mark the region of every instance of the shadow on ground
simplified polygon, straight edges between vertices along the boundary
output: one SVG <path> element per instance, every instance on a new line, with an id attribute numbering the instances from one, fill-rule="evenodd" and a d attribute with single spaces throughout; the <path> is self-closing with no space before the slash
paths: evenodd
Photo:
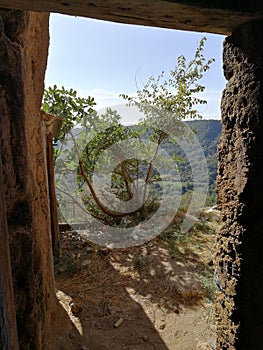
<path id="1" fill-rule="evenodd" d="M 156 239 L 148 243 L 138 247 L 114 250 L 104 249 L 87 242 L 85 237 L 73 231 L 63 233 L 63 238 L 61 244 L 61 258 L 56 262 L 57 296 L 78 330 L 78 336 L 73 332 L 70 340 L 76 349 L 103 350 L 108 350 L 113 348 L 117 350 L 149 350 L 153 349 L 164 350 L 172 349 L 188 350 L 190 345 L 183 347 L 179 346 L 180 337 L 185 336 L 188 331 L 182 330 L 180 334 L 174 330 L 179 315 L 189 309 L 189 318 L 184 321 L 190 323 L 192 310 L 197 310 L 194 322 L 200 322 L 199 330 L 192 344 L 197 344 L 200 340 L 213 338 L 213 330 L 208 327 L 211 320 L 206 319 L 203 311 L 204 299 L 207 295 L 207 290 L 200 281 L 200 274 L 204 271 L 210 271 L 207 262 L 211 260 L 211 253 L 206 252 L 204 257 L 191 251 L 186 251 L 183 258 L 178 254 L 178 258 L 174 257 L 160 240 Z M 191 345 L 193 349 L 198 349 L 196 345 Z"/>

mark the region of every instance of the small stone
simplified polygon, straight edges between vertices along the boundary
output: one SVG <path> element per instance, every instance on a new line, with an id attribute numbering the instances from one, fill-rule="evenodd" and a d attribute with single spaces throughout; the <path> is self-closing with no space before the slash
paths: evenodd
<path id="1" fill-rule="evenodd" d="M 165 322 L 160 325 L 159 329 L 164 330 L 166 326 L 166 323 Z"/>
<path id="2" fill-rule="evenodd" d="M 92 261 L 88 259 L 87 259 L 83 261 L 81 265 L 84 267 L 91 264 Z"/>
<path id="3" fill-rule="evenodd" d="M 145 335 L 143 335 L 142 338 L 143 341 L 146 342 L 149 340 L 149 337 Z"/>
<path id="4" fill-rule="evenodd" d="M 79 314 L 82 310 L 81 306 L 75 303 L 71 303 L 70 305 L 72 313 L 75 314 Z"/>
<path id="5" fill-rule="evenodd" d="M 121 317 L 114 325 L 114 328 L 119 328 L 124 321 L 124 318 Z"/>

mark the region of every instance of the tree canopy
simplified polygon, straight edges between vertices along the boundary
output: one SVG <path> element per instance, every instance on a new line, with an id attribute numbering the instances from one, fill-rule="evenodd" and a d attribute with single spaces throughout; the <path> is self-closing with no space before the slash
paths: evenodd
<path id="1" fill-rule="evenodd" d="M 173 183 L 177 175 L 171 169 L 175 170 L 174 161 L 180 161 L 180 156 L 174 151 L 170 153 L 171 145 L 178 141 L 185 130 L 183 123 L 175 123 L 186 119 L 202 118 L 196 107 L 207 102 L 197 95 L 206 89 L 200 82 L 212 63 L 213 59 L 206 60 L 203 53 L 206 38 L 202 38 L 196 50 L 193 59 L 188 62 L 184 56 L 179 56 L 176 64 L 167 77 L 164 71 L 156 78 L 151 76 L 141 89 L 137 86 L 136 96 L 121 95 L 128 104 L 136 106 L 143 116 L 137 126 L 127 127 L 121 125 L 121 116 L 115 111 L 109 108 L 101 115 L 95 109 L 95 99 L 89 96 L 85 98 L 77 96 L 77 92 L 72 89 L 68 90 L 63 87 L 59 88 L 55 85 L 45 90 L 42 107 L 45 112 L 63 117 L 63 124 L 59 137 L 54 140 L 56 144 L 55 151 L 56 168 L 59 173 L 57 185 L 58 195 L 79 206 L 83 206 L 96 218 L 106 223 L 117 224 L 134 225 L 143 220 L 149 219 L 155 211 L 159 209 L 162 198 L 167 195 L 169 186 L 164 189 L 159 169 L 168 169 Z M 70 185 L 74 181 L 78 184 L 74 188 L 81 196 L 82 204 L 77 201 Z M 134 206 L 127 206 L 125 210 L 120 209 L 130 200 Z M 193 133 L 189 133 L 189 141 L 193 137 Z M 114 205 L 114 198 L 119 200 Z M 144 142 L 148 137 L 150 142 Z M 175 195 L 171 190 L 170 195 Z"/>

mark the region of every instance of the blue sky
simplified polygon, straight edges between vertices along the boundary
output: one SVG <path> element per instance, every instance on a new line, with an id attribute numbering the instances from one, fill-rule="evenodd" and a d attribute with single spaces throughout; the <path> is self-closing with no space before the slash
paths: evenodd
<path id="1" fill-rule="evenodd" d="M 52 14 L 50 22 L 50 43 L 48 63 L 45 82 L 46 87 L 55 84 L 77 90 L 79 94 L 84 97 L 88 95 L 94 97 L 99 109 L 125 102 L 117 96 L 121 93 L 134 95 L 136 90 L 135 76 L 140 85 L 145 83 L 150 75 L 156 76 L 163 70 L 168 73 L 175 65 L 177 57 L 183 54 L 188 60 L 192 58 L 201 38 L 206 35 L 205 58 L 216 58 L 214 62 L 204 78 L 203 83 L 206 87 L 203 97 L 208 101 L 208 105 L 200 107 L 200 111 L 204 118 L 220 119 L 220 101 L 222 91 L 226 83 L 222 72 L 222 44 L 225 36 L 164 29 L 141 26 L 126 25 L 71 16 Z"/>

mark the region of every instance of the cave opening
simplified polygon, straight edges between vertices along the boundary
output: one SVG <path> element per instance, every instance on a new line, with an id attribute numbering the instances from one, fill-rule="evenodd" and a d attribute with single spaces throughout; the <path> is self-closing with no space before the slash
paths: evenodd
<path id="1" fill-rule="evenodd" d="M 174 224 L 179 220 L 174 220 L 167 230 L 158 233 L 161 237 L 139 246 L 111 249 L 111 243 L 105 244 L 101 238 L 97 239 L 90 231 L 100 232 L 93 221 L 86 226 L 83 218 L 78 209 L 80 205 L 71 193 L 57 199 L 62 208 L 59 212 L 60 228 L 60 254 L 55 259 L 55 273 L 58 285 L 57 297 L 63 305 L 82 337 L 87 340 L 86 329 L 91 327 L 97 338 L 101 337 L 105 347 L 124 343 L 126 334 L 132 334 L 133 341 L 126 341 L 128 347 L 136 340 L 140 344 L 153 337 L 162 349 L 173 349 L 179 338 L 183 346 L 215 346 L 215 325 L 211 326 L 213 315 L 213 301 L 215 290 L 213 275 L 213 248 L 215 233 L 220 224 L 219 213 L 215 208 L 215 189 L 217 162 L 217 148 L 221 134 L 220 111 L 219 101 L 225 81 L 221 71 L 221 49 L 223 37 L 218 35 L 206 34 L 205 56 L 216 58 L 202 82 L 206 87 L 203 97 L 209 101 L 206 106 L 198 105 L 203 121 L 188 121 L 198 136 L 198 140 L 209 164 L 209 181 L 205 206 L 202 213 L 197 210 L 192 217 L 196 221 L 193 229 L 187 235 L 176 231 L 181 229 Z M 45 84 L 46 91 L 56 83 L 56 88 L 68 91 L 72 88 L 81 97 L 94 98 L 96 103 L 95 109 L 102 115 L 110 107 L 120 115 L 122 124 L 129 127 L 139 121 L 138 110 L 129 108 L 120 97 L 120 93 L 135 94 L 139 83 L 143 86 L 147 80 L 148 76 L 171 70 L 179 55 L 185 55 L 188 61 L 204 35 L 200 33 L 179 32 L 165 29 L 119 24 L 109 22 L 71 17 L 53 14 L 51 18 L 50 31 L 51 38 Z M 113 326 L 120 320 L 121 324 L 128 317 L 130 326 L 123 326 L 123 330 L 118 337 L 106 340 Z M 171 325 L 175 323 L 186 324 L 190 318 L 194 319 L 192 331 L 195 335 L 188 333 L 183 336 L 183 325 L 177 329 Z M 93 319 L 87 316 L 86 307 L 93 309 L 95 304 L 97 309 L 103 304 L 102 316 L 95 312 Z M 181 181 L 182 193 L 193 190 L 192 179 Z M 134 324 L 137 312 L 143 322 L 139 336 Z M 114 291 L 103 282 L 101 276 L 114 287 Z M 198 309 L 194 314 L 190 310 L 193 305 Z M 186 149 L 184 156 L 192 158 Z M 206 335 L 206 339 L 200 337 L 201 333 Z M 60 168 L 55 166 L 55 171 L 60 172 Z M 62 192 L 69 191 L 67 185 Z M 155 312 L 159 316 L 154 320 Z M 203 301 L 206 307 L 200 306 Z M 98 298 L 97 289 L 101 294 Z"/>

